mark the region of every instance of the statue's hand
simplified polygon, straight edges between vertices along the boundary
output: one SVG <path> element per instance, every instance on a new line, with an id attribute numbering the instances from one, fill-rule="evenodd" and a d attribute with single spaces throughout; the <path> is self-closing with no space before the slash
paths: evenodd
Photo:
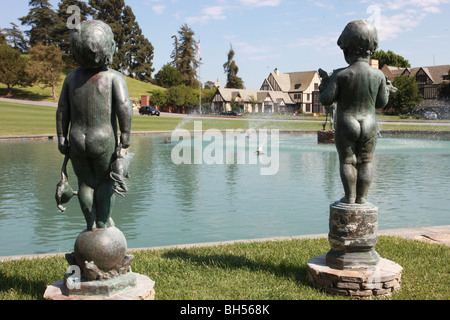
<path id="1" fill-rule="evenodd" d="M 130 134 L 128 133 L 121 133 L 120 138 L 120 142 L 122 146 L 122 148 L 127 149 L 130 145 Z"/>
<path id="2" fill-rule="evenodd" d="M 61 154 L 67 154 L 69 151 L 69 145 L 67 139 L 64 137 L 59 137 L 58 140 L 58 148 Z"/>
<path id="3" fill-rule="evenodd" d="M 323 92 L 325 89 L 327 85 L 329 78 L 329 76 L 327 72 L 320 68 L 319 68 L 318 72 L 322 80 L 321 79 L 321 83 L 319 87 L 319 92 Z"/>

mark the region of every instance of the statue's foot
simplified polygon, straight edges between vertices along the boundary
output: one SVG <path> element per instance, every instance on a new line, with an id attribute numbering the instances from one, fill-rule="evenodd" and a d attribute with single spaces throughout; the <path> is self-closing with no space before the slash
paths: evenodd
<path id="1" fill-rule="evenodd" d="M 360 197 L 356 199 L 356 203 L 361 204 L 362 204 L 366 203 L 366 199 L 362 197 Z"/>
<path id="2" fill-rule="evenodd" d="M 354 198 L 350 198 L 344 197 L 340 199 L 340 202 L 350 204 L 355 204 L 355 200 Z"/>

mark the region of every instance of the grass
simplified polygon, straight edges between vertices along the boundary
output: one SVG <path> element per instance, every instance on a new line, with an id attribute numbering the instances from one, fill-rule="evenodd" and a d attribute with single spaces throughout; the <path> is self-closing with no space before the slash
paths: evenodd
<path id="1" fill-rule="evenodd" d="M 41 84 L 36 84 L 30 87 L 21 87 L 13 88 L 12 92 L 13 96 L 10 98 L 28 100 L 58 102 L 53 99 L 52 88 L 44 88 Z M 126 80 L 130 97 L 136 98 L 140 101 L 142 95 L 149 95 L 155 90 L 166 90 L 158 86 L 140 81 L 126 76 Z M 61 80 L 55 88 L 56 93 L 58 98 L 62 88 L 63 82 L 67 74 L 71 72 L 74 68 L 65 68 L 61 75 Z M 7 92 L 7 86 L 1 83 L 0 84 L 0 96 L 6 96 Z"/>
<path id="2" fill-rule="evenodd" d="M 155 117 L 135 115 L 133 119 L 132 131 L 171 131 L 178 127 L 189 130 L 195 130 L 195 121 L 201 121 L 201 126 L 202 130 L 213 129 L 223 130 L 228 129 L 241 129 L 245 130 L 249 128 L 260 129 L 303 130 L 321 130 L 323 122 L 319 121 L 314 122 L 290 120 L 283 121 L 248 118 L 221 118 L 209 117 L 195 118 L 189 117 L 185 118 L 177 117 Z M 54 134 L 56 131 L 56 109 L 53 107 L 30 105 L 0 101 L 0 135 L 6 136 L 15 135 L 27 135 Z M 437 123 L 432 126 L 425 126 L 418 124 L 406 123 L 401 125 L 393 124 L 383 124 L 382 130 L 425 130 L 446 131 L 450 130 L 450 126 L 444 126 Z"/>
<path id="3" fill-rule="evenodd" d="M 162 300 L 347 300 L 351 298 L 329 295 L 308 285 L 306 263 L 311 258 L 329 251 L 328 239 L 323 238 L 241 243 L 226 245 L 180 249 L 148 250 L 134 251 L 135 259 L 132 266 L 134 272 L 146 275 L 155 281 L 156 300 Z M 441 245 L 405 239 L 391 236 L 380 236 L 376 249 L 382 257 L 400 264 L 403 268 L 401 290 L 395 293 L 391 299 L 398 300 L 447 300 L 450 296 L 450 246 Z M 24 260 L 0 262 L 0 300 L 42 300 L 46 286 L 60 279 L 67 270 L 68 264 L 62 256 Z"/>

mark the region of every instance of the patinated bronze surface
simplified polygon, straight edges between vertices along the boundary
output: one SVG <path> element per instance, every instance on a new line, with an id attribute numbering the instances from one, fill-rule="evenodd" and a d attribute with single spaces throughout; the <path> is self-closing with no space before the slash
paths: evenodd
<path id="1" fill-rule="evenodd" d="M 373 178 L 373 155 L 377 141 L 378 128 L 374 109 L 384 107 L 388 101 L 390 88 L 385 76 L 380 70 L 371 67 L 369 63 L 371 56 L 378 46 L 378 36 L 375 27 L 369 22 L 365 20 L 354 20 L 347 25 L 338 40 L 338 44 L 343 51 L 345 59 L 350 66 L 335 70 L 330 76 L 322 70 L 318 70 L 323 80 L 320 86 L 319 101 L 325 106 L 330 106 L 337 101 L 335 136 L 335 141 L 340 161 L 340 174 L 346 196 L 340 201 L 351 204 L 356 203 L 362 204 L 366 202 L 367 194 Z"/>
<path id="2" fill-rule="evenodd" d="M 126 151 L 130 144 L 130 138 L 132 115 L 132 104 L 129 96 L 125 78 L 122 74 L 108 68 L 112 61 L 115 49 L 115 43 L 111 28 L 102 21 L 84 21 L 80 27 L 74 30 L 71 37 L 71 49 L 73 56 L 79 67 L 69 74 L 64 81 L 56 114 L 58 149 L 65 157 L 62 172 L 62 179 L 57 188 L 56 198 L 59 209 L 64 210 L 62 204 L 68 202 L 73 195 L 77 194 L 87 227 L 78 237 L 75 244 L 74 252 L 66 255 L 69 264 L 80 266 L 82 281 L 89 281 L 117 279 L 113 286 L 124 283 L 129 284 L 130 265 L 135 257 L 127 254 L 127 244 L 124 236 L 111 219 L 115 193 L 122 194 L 128 190 L 124 181 L 128 174 L 129 160 L 126 156 Z M 68 183 L 66 167 L 69 158 L 78 180 L 78 192 L 74 192 Z M 90 288 L 105 285 L 103 282 L 83 287 Z M 117 135 L 120 128 L 120 139 Z"/>
<path id="3" fill-rule="evenodd" d="M 69 156 L 75 173 L 78 179 L 78 197 L 89 231 L 93 228 L 104 228 L 110 217 L 114 201 L 115 180 L 119 182 L 125 173 L 121 170 L 117 173 L 110 169 L 123 169 L 123 165 L 117 164 L 123 161 L 120 150 L 129 148 L 132 116 L 132 104 L 129 97 L 125 77 L 117 71 L 108 69 L 108 65 L 112 62 L 115 47 L 113 35 L 109 26 L 99 21 L 88 21 L 81 24 L 80 29 L 74 29 L 71 40 L 71 50 L 76 61 L 80 66 L 66 77 L 61 93 L 57 111 L 57 124 L 58 146 L 61 153 Z M 121 133 L 119 142 L 117 122 Z M 121 187 L 120 191 L 126 191 L 125 187 Z"/>

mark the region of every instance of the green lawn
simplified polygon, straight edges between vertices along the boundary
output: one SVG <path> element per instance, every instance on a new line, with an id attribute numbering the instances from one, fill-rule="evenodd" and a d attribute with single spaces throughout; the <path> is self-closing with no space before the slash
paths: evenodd
<path id="1" fill-rule="evenodd" d="M 329 295 L 308 285 L 306 262 L 311 258 L 326 253 L 330 248 L 327 238 L 322 239 L 296 239 L 292 240 L 239 243 L 229 245 L 176 249 L 134 251 L 135 260 L 132 264 L 133 271 L 147 276 L 155 281 L 156 299 L 162 300 L 344 300 L 352 299 L 347 297 Z M 434 244 L 388 236 L 380 236 L 376 249 L 381 257 L 398 263 L 403 269 L 401 289 L 391 297 L 395 300 L 447 300 L 450 296 L 450 246 Z M 62 278 L 67 269 L 68 265 L 63 256 L 56 257 L 0 262 L 0 300 L 33 300 L 42 299 L 46 286 Z"/>
<path id="2" fill-rule="evenodd" d="M 178 127 L 183 129 L 194 130 L 197 121 L 197 126 L 201 123 L 202 130 L 213 129 L 223 130 L 228 129 L 241 129 L 245 130 L 249 128 L 260 129 L 303 130 L 322 130 L 322 121 L 313 122 L 293 120 L 279 121 L 267 119 L 268 120 L 261 120 L 245 117 L 236 119 L 208 117 L 197 118 L 189 117 L 185 118 L 177 117 L 155 117 L 134 115 L 132 129 L 134 132 L 139 131 L 171 131 Z M 30 105 L 0 101 L 0 135 L 6 136 L 11 135 L 25 135 L 56 134 L 56 109 L 53 107 Z M 409 122 L 401 125 L 389 124 L 383 124 L 382 130 L 434 130 L 449 131 L 450 127 L 441 125 L 437 122 L 432 126 L 423 126 Z"/>
<path id="3" fill-rule="evenodd" d="M 23 88 L 21 87 L 13 88 L 13 98 L 18 99 L 41 101 L 46 101 L 57 102 L 53 99 L 52 88 L 43 88 L 42 85 L 36 84 L 31 87 L 27 87 Z M 140 101 L 142 95 L 150 95 L 155 90 L 166 90 L 158 86 L 148 83 L 143 82 L 126 76 L 126 80 L 130 97 L 136 98 Z M 58 98 L 62 87 L 63 81 L 68 73 L 74 69 L 66 68 L 61 75 L 61 82 L 57 85 L 55 90 Z M 7 92 L 7 86 L 1 83 L 0 84 L 0 97 L 6 96 Z"/>

